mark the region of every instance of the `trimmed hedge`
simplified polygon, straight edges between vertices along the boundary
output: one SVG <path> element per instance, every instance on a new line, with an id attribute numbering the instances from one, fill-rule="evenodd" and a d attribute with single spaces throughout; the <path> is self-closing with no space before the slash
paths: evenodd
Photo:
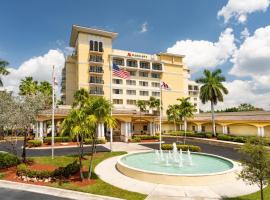
<path id="1" fill-rule="evenodd" d="M 132 139 L 139 138 L 142 140 L 154 140 L 159 139 L 159 136 L 144 135 L 134 135 L 133 134 Z"/>
<path id="2" fill-rule="evenodd" d="M 20 165 L 20 159 L 16 156 L 12 154 L 8 153 L 0 153 L 0 169 L 2 169 L 18 165 L 19 163 Z"/>
<path id="3" fill-rule="evenodd" d="M 177 147 L 178 150 L 182 149 L 183 151 L 187 151 L 188 149 L 193 152 L 200 152 L 201 150 L 202 149 L 198 146 L 192 145 L 186 145 L 178 144 Z M 162 144 L 161 148 L 163 149 L 161 150 L 173 150 L 173 145 L 171 144 Z"/>
<path id="4" fill-rule="evenodd" d="M 27 143 L 27 145 L 29 148 L 34 147 L 40 147 L 42 145 L 42 141 L 38 140 L 28 140 Z"/>
<path id="5" fill-rule="evenodd" d="M 128 140 L 130 141 L 128 142 L 135 143 L 141 142 L 141 138 L 137 137 L 133 138 Z"/>
<path id="6" fill-rule="evenodd" d="M 242 136 L 238 136 L 226 135 L 220 134 L 222 135 L 218 135 L 217 138 L 219 140 L 227 141 L 231 141 L 235 142 L 244 143 L 250 138 L 252 137 Z"/>
<path id="7" fill-rule="evenodd" d="M 17 166 L 17 170 L 16 172 L 17 176 L 25 176 L 29 178 L 45 179 L 52 178 L 60 178 L 60 179 L 64 178 L 68 178 L 72 175 L 77 173 L 80 169 L 80 165 L 76 162 L 78 161 L 74 161 L 74 162 L 64 167 L 60 167 L 53 171 L 43 170 L 32 170 L 25 164 L 21 164 Z"/>
<path id="8" fill-rule="evenodd" d="M 105 144 L 106 142 L 106 140 L 104 139 L 96 139 L 96 144 Z M 90 138 L 85 138 L 84 140 L 84 144 L 92 144 L 92 139 Z"/>
<path id="9" fill-rule="evenodd" d="M 58 143 L 67 142 L 71 142 L 72 140 L 72 138 L 70 137 L 64 136 L 62 137 L 54 137 L 54 142 Z M 43 140 L 43 142 L 50 145 L 51 143 L 52 137 L 45 137 Z"/>
<path id="10" fill-rule="evenodd" d="M 187 131 L 186 134 L 187 137 L 192 137 L 207 138 L 212 138 L 212 134 L 207 132 L 203 133 L 198 133 Z M 183 136 L 185 135 L 184 131 L 178 131 L 174 132 L 170 132 L 166 133 L 167 135 L 178 136 Z"/>

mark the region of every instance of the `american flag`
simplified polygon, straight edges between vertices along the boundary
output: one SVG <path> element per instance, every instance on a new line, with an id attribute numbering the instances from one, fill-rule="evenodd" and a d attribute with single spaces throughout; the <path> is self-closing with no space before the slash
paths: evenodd
<path id="1" fill-rule="evenodd" d="M 117 76 L 124 79 L 130 79 L 130 73 L 127 71 L 121 69 L 115 64 L 113 64 L 113 75 L 116 76 Z"/>
<path id="2" fill-rule="evenodd" d="M 170 90 L 170 89 L 169 85 L 162 81 L 160 84 L 161 88 L 168 90 Z"/>

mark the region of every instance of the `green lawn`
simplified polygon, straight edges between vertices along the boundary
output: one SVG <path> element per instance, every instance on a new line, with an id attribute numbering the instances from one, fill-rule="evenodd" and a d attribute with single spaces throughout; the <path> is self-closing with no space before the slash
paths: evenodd
<path id="1" fill-rule="evenodd" d="M 50 186 L 55 187 L 85 192 L 95 194 L 116 197 L 131 200 L 136 200 L 145 199 L 146 195 L 141 194 L 124 190 L 104 182 L 100 179 L 94 174 L 93 174 L 95 178 L 96 183 L 92 185 L 86 186 L 79 186 L 72 183 L 62 183 L 64 184 L 60 185 L 57 183 L 51 183 Z M 36 163 L 54 165 L 59 167 L 61 166 L 65 166 L 70 163 L 77 159 L 77 156 L 58 156 L 53 160 L 49 157 L 35 157 L 34 160 Z M 110 157 L 121 155 L 127 153 L 125 152 L 108 152 L 104 153 L 98 153 L 95 158 L 93 164 L 94 162 L 94 167 L 99 163 L 104 160 Z M 82 164 L 88 168 L 89 164 L 89 157 L 85 155 L 85 159 Z"/>
<path id="2" fill-rule="evenodd" d="M 0 173 L 0 180 L 3 179 L 4 175 L 4 173 Z"/>
<path id="3" fill-rule="evenodd" d="M 231 198 L 227 198 L 224 200 L 260 200 L 260 191 L 258 191 L 258 192 L 243 196 L 239 197 Z M 270 199 L 270 186 L 269 186 L 265 188 L 264 191 L 264 199 Z"/>

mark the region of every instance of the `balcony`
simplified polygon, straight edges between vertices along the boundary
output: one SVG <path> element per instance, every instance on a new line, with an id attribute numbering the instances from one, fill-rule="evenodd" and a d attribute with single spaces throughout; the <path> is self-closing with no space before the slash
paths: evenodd
<path id="1" fill-rule="evenodd" d="M 92 95 L 104 95 L 104 91 L 102 90 L 91 90 L 88 92 Z"/>
<path id="2" fill-rule="evenodd" d="M 104 80 L 94 79 L 91 80 L 91 78 L 89 82 L 91 84 L 104 84 Z"/>
<path id="3" fill-rule="evenodd" d="M 102 70 L 89 69 L 89 71 L 90 73 L 103 74 L 104 72 L 103 68 Z"/>
<path id="4" fill-rule="evenodd" d="M 152 70 L 161 71 L 162 71 L 162 65 L 161 64 L 153 63 L 152 66 Z"/>
<path id="5" fill-rule="evenodd" d="M 192 96 L 196 96 L 200 93 L 197 91 L 189 91 L 189 95 Z"/>

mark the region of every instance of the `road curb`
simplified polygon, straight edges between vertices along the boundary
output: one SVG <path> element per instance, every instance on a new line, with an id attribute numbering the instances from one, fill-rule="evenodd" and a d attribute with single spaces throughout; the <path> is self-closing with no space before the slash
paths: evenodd
<path id="1" fill-rule="evenodd" d="M 14 182 L 10 181 L 0 180 L 0 188 L 3 188 L 15 190 L 20 190 L 25 191 L 42 194 L 60 197 L 69 199 L 92 200 L 123 200 L 119 198 L 110 197 L 106 196 L 98 195 L 70 190 L 63 189 L 50 187 L 46 186 L 42 186 L 30 184 Z"/>

